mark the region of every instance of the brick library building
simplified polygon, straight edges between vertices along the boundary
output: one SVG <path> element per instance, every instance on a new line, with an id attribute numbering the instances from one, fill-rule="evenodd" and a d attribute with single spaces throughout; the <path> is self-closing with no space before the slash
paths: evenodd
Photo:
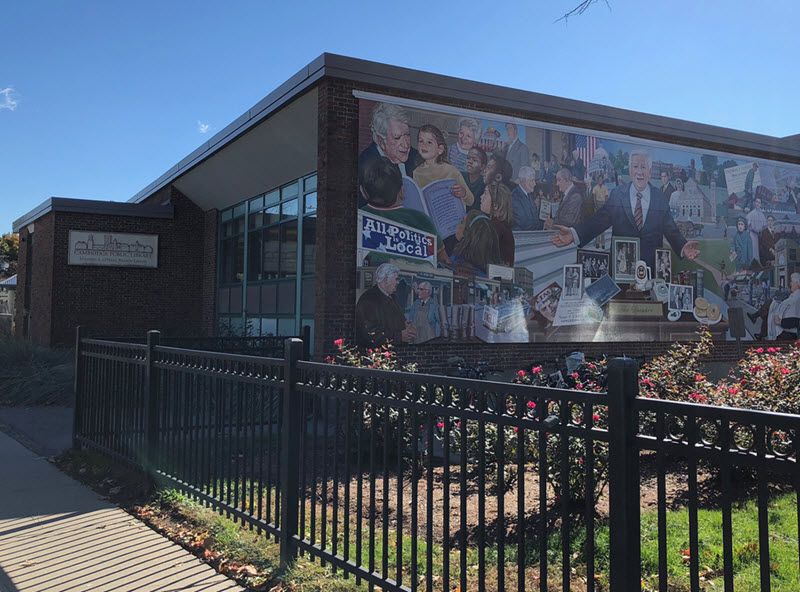
<path id="1" fill-rule="evenodd" d="M 153 328 L 168 336 L 299 335 L 310 328 L 314 358 L 325 358 L 339 338 L 365 349 L 393 343 L 403 361 L 416 361 L 425 370 L 442 370 L 452 355 L 517 367 L 577 350 L 590 354 L 657 355 L 676 341 L 696 339 L 701 326 L 712 334 L 717 359 L 735 359 L 737 338 L 757 342 L 796 338 L 790 319 L 800 316 L 793 293 L 800 290 L 800 136 L 772 137 L 448 77 L 324 53 L 125 203 L 52 197 L 14 222 L 20 245 L 14 321 L 16 337 L 49 346 L 72 345 L 78 324 L 94 337 L 142 336 Z"/>

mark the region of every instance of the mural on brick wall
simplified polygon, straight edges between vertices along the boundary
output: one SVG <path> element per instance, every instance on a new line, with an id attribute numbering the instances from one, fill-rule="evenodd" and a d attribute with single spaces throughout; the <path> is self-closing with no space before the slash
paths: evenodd
<path id="1" fill-rule="evenodd" d="M 729 309 L 742 308 L 749 339 L 795 339 L 800 305 L 800 167 L 733 156 L 695 152 L 684 147 L 647 143 L 510 122 L 487 115 L 463 116 L 360 99 L 360 119 L 356 334 L 359 345 L 418 343 L 435 340 L 501 342 L 662 341 L 691 338 L 701 323 L 718 339 L 729 339 Z"/>

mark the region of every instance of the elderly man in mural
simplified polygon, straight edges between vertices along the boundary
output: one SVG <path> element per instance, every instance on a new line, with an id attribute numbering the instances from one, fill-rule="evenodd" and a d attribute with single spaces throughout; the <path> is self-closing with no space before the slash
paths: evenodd
<path id="1" fill-rule="evenodd" d="M 800 273 L 791 273 L 790 280 L 790 285 L 791 293 L 774 316 L 773 320 L 776 325 L 784 330 L 777 338 L 780 340 L 795 340 L 798 336 L 798 327 L 800 327 Z"/>
<path id="2" fill-rule="evenodd" d="M 662 247 L 664 237 L 677 255 L 693 260 L 699 255 L 698 241 L 686 241 L 678 229 L 669 208 L 669 203 L 662 191 L 649 183 L 652 164 L 651 154 L 641 149 L 635 149 L 631 152 L 629 166 L 631 181 L 615 188 L 604 206 L 587 220 L 572 228 L 565 224 L 552 226 L 559 231 L 550 241 L 558 248 L 575 243 L 581 248 L 611 226 L 613 236 L 640 237 L 640 258 L 653 269 L 655 261 L 655 250 Z"/>
<path id="3" fill-rule="evenodd" d="M 394 297 L 399 281 L 399 268 L 389 263 L 384 263 L 377 268 L 376 275 L 376 284 L 364 292 L 359 299 L 356 306 L 356 341 L 358 345 L 364 346 L 375 347 L 389 343 L 412 342 L 416 335 L 416 330 L 413 324 L 406 319 L 403 309 Z"/>
<path id="4" fill-rule="evenodd" d="M 762 203 L 761 199 L 756 197 L 753 203 L 754 207 L 747 215 L 748 226 L 752 245 L 752 253 L 755 260 L 761 263 L 760 255 L 759 240 L 761 234 L 767 226 L 767 221 L 766 217 L 761 209 Z"/>
<path id="5" fill-rule="evenodd" d="M 536 172 L 532 167 L 524 166 L 520 168 L 518 183 L 514 188 L 512 192 L 512 204 L 513 214 L 512 231 L 522 231 L 541 230 L 543 227 L 543 222 L 539 216 L 539 210 L 535 202 Z"/>
<path id="6" fill-rule="evenodd" d="M 417 165 L 417 151 L 412 146 L 409 124 L 410 120 L 407 111 L 396 105 L 385 103 L 380 103 L 373 109 L 370 127 L 372 133 L 373 141 L 359 156 L 358 162 L 359 184 L 361 184 L 366 166 L 372 161 L 384 156 L 397 165 L 404 176 L 411 177 Z"/>
<path id="7" fill-rule="evenodd" d="M 431 283 L 427 281 L 423 281 L 417 287 L 417 293 L 418 297 L 412 305 L 407 314 L 407 318 L 414 326 L 416 333 L 414 340 L 415 344 L 425 342 L 440 336 L 441 332 L 441 322 L 439 308 L 439 304 L 436 298 L 432 295 L 433 291 Z"/>

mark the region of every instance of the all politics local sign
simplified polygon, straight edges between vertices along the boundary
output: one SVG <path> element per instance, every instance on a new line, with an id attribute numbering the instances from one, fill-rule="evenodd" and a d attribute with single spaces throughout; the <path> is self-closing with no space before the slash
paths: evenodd
<path id="1" fill-rule="evenodd" d="M 415 260 L 427 262 L 436 265 L 436 239 L 435 235 L 383 218 L 361 212 L 359 216 L 359 246 L 362 250 L 373 251 L 389 255 L 406 257 Z"/>
<path id="2" fill-rule="evenodd" d="M 125 234 L 101 231 L 85 231 L 69 230 L 69 248 L 68 265 L 124 267 L 134 267 L 157 268 L 158 256 L 158 235 Z"/>

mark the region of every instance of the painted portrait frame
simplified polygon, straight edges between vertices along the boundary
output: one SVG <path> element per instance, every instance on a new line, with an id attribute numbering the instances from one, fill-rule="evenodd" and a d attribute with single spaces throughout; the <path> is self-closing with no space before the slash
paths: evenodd
<path id="1" fill-rule="evenodd" d="M 672 273 L 672 251 L 669 249 L 655 249 L 655 269 L 652 270 L 652 275 L 653 279 L 663 279 L 666 284 L 671 283 Z M 669 262 L 667 272 L 666 274 L 659 273 L 660 269 L 659 262 L 662 254 L 666 254 Z"/>
<path id="2" fill-rule="evenodd" d="M 669 283 L 669 290 L 668 309 L 683 312 L 693 312 L 694 308 L 694 288 L 690 285 L 675 284 Z M 673 306 L 674 298 L 676 292 L 679 292 L 681 296 L 681 300 L 678 307 Z M 686 300 L 683 296 L 687 291 L 689 295 L 688 306 L 685 304 Z"/>
<path id="3" fill-rule="evenodd" d="M 612 237 L 611 244 L 611 251 L 612 279 L 616 282 L 627 283 L 631 283 L 635 282 L 635 263 L 640 257 L 640 243 L 638 237 Z M 633 245 L 634 254 L 630 262 L 631 272 L 627 273 L 620 272 L 618 268 L 618 257 L 617 255 L 618 247 L 625 245 Z"/>
<path id="4" fill-rule="evenodd" d="M 611 271 L 610 262 L 610 256 L 609 252 L 584 249 L 577 249 L 577 263 L 583 266 L 585 260 L 590 259 L 603 260 L 606 264 L 606 272 L 593 275 L 583 274 L 584 279 L 591 279 L 593 280 L 598 279 L 607 274 Z"/>
<path id="5" fill-rule="evenodd" d="M 580 264 L 569 264 L 563 266 L 562 273 L 562 288 L 561 299 L 564 301 L 581 301 L 583 294 L 583 266 Z M 567 275 L 570 270 L 578 272 L 578 277 L 577 294 L 568 294 L 567 283 Z"/>

